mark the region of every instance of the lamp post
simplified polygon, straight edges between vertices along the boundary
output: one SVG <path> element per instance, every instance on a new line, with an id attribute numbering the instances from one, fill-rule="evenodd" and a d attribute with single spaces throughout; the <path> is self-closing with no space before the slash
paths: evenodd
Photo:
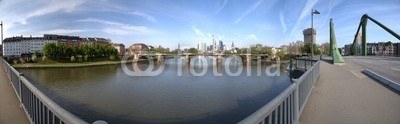
<path id="1" fill-rule="evenodd" d="M 1 44 L 3 44 L 3 24 L 2 20 L 0 24 L 1 28 Z"/>
<path id="2" fill-rule="evenodd" d="M 313 15 L 316 14 L 321 14 L 316 10 L 312 9 L 311 12 L 311 45 L 310 43 L 311 49 L 311 59 L 313 59 L 314 51 L 313 53 L 313 48 L 314 40 L 313 42 L 314 38 L 314 34 L 313 23 Z"/>
<path id="3" fill-rule="evenodd" d="M 1 46 L 2 48 L 3 47 L 2 49 L 1 47 L 2 50 L 1 52 L 3 55 L 0 56 L 3 56 L 4 54 L 4 51 L 3 53 L 4 49 L 3 49 L 4 47 L 3 40 L 3 23 L 2 20 L 0 24 L 1 28 Z"/>

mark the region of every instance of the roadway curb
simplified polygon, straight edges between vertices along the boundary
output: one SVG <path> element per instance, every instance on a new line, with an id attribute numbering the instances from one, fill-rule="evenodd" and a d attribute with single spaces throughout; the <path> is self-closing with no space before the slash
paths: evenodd
<path id="1" fill-rule="evenodd" d="M 372 78 L 376 80 L 380 83 L 383 84 L 388 87 L 400 93 L 400 84 L 384 77 L 374 72 L 367 69 L 364 69 L 362 72 Z"/>

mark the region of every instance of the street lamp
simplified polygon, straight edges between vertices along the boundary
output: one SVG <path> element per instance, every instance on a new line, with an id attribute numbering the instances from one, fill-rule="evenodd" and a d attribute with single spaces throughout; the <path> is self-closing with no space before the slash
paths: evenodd
<path id="1" fill-rule="evenodd" d="M 2 20 L 0 24 L 1 28 L 1 44 L 3 44 L 3 24 Z"/>
<path id="2" fill-rule="evenodd" d="M 313 15 L 315 14 L 319 14 L 321 13 L 316 10 L 312 9 L 311 12 L 311 45 L 310 43 L 311 47 L 311 59 L 313 59 L 313 54 L 314 54 L 313 49 L 313 45 L 314 43 L 313 42 L 314 38 L 313 34 L 314 36 L 313 32 L 314 34 L 313 23 Z"/>

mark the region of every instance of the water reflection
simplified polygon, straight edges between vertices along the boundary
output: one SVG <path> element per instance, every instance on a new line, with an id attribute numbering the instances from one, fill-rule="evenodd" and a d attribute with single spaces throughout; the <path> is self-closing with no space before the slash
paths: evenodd
<path id="1" fill-rule="evenodd" d="M 265 76 L 265 73 L 261 76 L 257 76 L 257 62 L 243 62 L 233 61 L 228 65 L 224 63 L 225 58 L 219 62 L 214 63 L 213 58 L 206 58 L 206 64 L 199 61 L 192 61 L 191 64 L 184 61 L 182 57 L 181 58 L 167 59 L 163 62 L 156 62 L 154 69 L 159 69 L 162 65 L 165 69 L 159 76 L 151 77 L 129 76 L 124 73 L 119 65 L 112 65 L 91 67 L 77 68 L 23 69 L 22 72 L 33 80 L 40 83 L 49 93 L 53 93 L 60 97 L 56 102 L 70 110 L 75 114 L 89 121 L 100 120 L 104 120 L 113 123 L 225 123 L 236 123 L 261 107 L 273 98 L 289 85 L 289 81 L 285 74 L 281 74 L 281 76 Z M 227 66 L 232 72 L 237 72 L 239 65 L 243 65 L 243 72 L 238 76 L 228 76 L 226 69 Z M 200 73 L 204 67 L 200 65 L 205 65 L 207 70 L 204 76 L 193 76 L 190 70 L 193 69 L 196 73 Z M 144 70 L 148 67 L 148 62 L 139 62 L 135 65 Z M 264 61 L 259 63 L 262 71 L 272 63 Z M 221 73 L 221 76 L 215 76 L 214 73 Z M 182 75 L 177 75 L 180 70 Z M 131 70 L 133 66 L 128 66 Z M 284 73 L 282 68 L 280 73 Z"/>

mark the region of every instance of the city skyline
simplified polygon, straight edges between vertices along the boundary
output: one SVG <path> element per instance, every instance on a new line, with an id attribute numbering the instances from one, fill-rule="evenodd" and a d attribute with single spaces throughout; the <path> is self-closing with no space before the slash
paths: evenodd
<path id="1" fill-rule="evenodd" d="M 234 41 L 236 46 L 243 47 L 259 43 L 275 47 L 299 40 L 303 40 L 302 30 L 310 27 L 310 13 L 312 8 L 316 9 L 322 14 L 314 16 L 314 27 L 317 31 L 317 45 L 329 41 L 329 19 L 334 18 L 338 46 L 343 46 L 352 42 L 361 16 L 365 13 L 379 21 L 396 32 L 400 32 L 400 27 L 396 25 L 396 20 L 400 19 L 400 6 L 400 1 L 396 0 L 379 1 L 367 0 L 348 1 L 340 0 L 309 0 L 300 2 L 293 0 L 269 0 L 247 1 L 220 0 L 212 1 L 181 1 L 177 0 L 169 1 L 157 0 L 143 1 L 139 0 L 131 1 L 112 1 L 104 0 L 100 1 L 78 0 L 56 1 L 26 1 L 0 0 L 0 19 L 4 24 L 4 38 L 23 35 L 39 36 L 46 33 L 51 34 L 77 35 L 84 37 L 105 37 L 129 46 L 139 42 L 151 45 L 160 45 L 174 49 L 180 42 L 181 48 L 196 47 L 199 42 L 212 43 L 212 34 L 216 37 L 217 41 L 221 40 L 227 43 Z M 374 24 L 369 22 L 367 42 L 394 41 L 399 41 Z"/>

